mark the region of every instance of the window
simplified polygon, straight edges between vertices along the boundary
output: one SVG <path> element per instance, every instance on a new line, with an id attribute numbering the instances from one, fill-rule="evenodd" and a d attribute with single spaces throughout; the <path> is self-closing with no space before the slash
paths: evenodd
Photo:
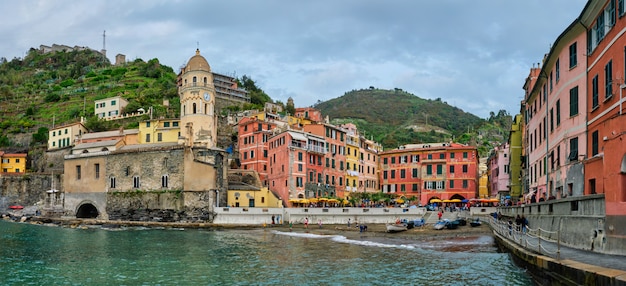
<path id="1" fill-rule="evenodd" d="M 462 188 L 468 188 L 468 180 L 463 180 L 462 183 Z"/>
<path id="2" fill-rule="evenodd" d="M 463 158 L 466 159 L 468 158 L 468 152 L 463 152 Z"/>
<path id="3" fill-rule="evenodd" d="M 95 167 L 95 178 L 98 179 L 99 179 L 100 171 L 100 164 L 96 164 L 94 165 Z"/>
<path id="4" fill-rule="evenodd" d="M 413 155 L 412 158 L 412 162 L 419 162 L 419 155 Z"/>
<path id="5" fill-rule="evenodd" d="M 418 176 L 418 170 L 417 168 L 413 168 L 412 171 L 412 176 L 413 178 L 417 178 Z"/>
<path id="6" fill-rule="evenodd" d="M 157 133 L 157 140 L 158 142 L 162 142 L 162 133 Z"/>
<path id="7" fill-rule="evenodd" d="M 149 143 L 150 141 L 150 134 L 146 134 L 146 142 Z"/>
<path id="8" fill-rule="evenodd" d="M 165 122 L 163 123 L 164 127 L 170 127 L 170 122 Z"/>
<path id="9" fill-rule="evenodd" d="M 443 174 L 443 165 L 437 165 L 437 175 L 439 175 Z"/>
<path id="10" fill-rule="evenodd" d="M 462 168 L 462 172 L 464 173 L 468 173 L 468 165 L 463 165 Z"/>
<path id="11" fill-rule="evenodd" d="M 426 166 L 427 168 L 427 175 L 432 175 L 432 165 L 428 165 Z"/>
<path id="12" fill-rule="evenodd" d="M 140 186 L 140 180 L 138 176 L 134 176 L 133 179 L 133 187 L 135 188 L 139 188 Z"/>
<path id="13" fill-rule="evenodd" d="M 560 110 L 560 100 L 561 99 L 557 100 L 555 110 L 556 108 L 556 123 L 557 127 L 560 126 L 560 116 L 561 118 L 560 113 L 561 115 Z"/>
<path id="14" fill-rule="evenodd" d="M 578 86 L 575 87 L 571 89 L 570 90 L 570 98 L 569 102 L 570 106 L 570 117 L 578 114 L 578 96 L 579 98 L 578 91 Z"/>
<path id="15" fill-rule="evenodd" d="M 445 153 L 441 153 L 440 155 L 440 159 L 445 159 Z"/>
<path id="16" fill-rule="evenodd" d="M 177 121 L 173 122 L 172 123 L 173 128 L 174 127 L 178 127 L 179 126 L 179 122 L 175 122 Z"/>
<path id="17" fill-rule="evenodd" d="M 116 178 L 114 177 L 110 177 L 110 188 L 116 188 Z"/>
<path id="18" fill-rule="evenodd" d="M 592 110 L 597 108 L 599 103 L 598 100 L 598 75 L 595 75 L 592 80 Z"/>
<path id="19" fill-rule="evenodd" d="M 146 126 L 147 128 L 150 127 L 151 123 L 152 122 L 146 122 Z"/>
<path id="20" fill-rule="evenodd" d="M 161 179 L 162 179 L 162 186 L 163 188 L 167 188 L 168 186 L 169 180 L 169 176 L 167 175 L 163 175 Z"/>
<path id="21" fill-rule="evenodd" d="M 590 179 L 589 182 L 589 186 L 590 194 L 596 194 L 596 179 Z"/>
<path id="22" fill-rule="evenodd" d="M 560 78 L 560 59 L 557 58 L 557 60 L 555 64 L 555 75 L 556 83 L 558 83 Z"/>
<path id="23" fill-rule="evenodd" d="M 387 179 L 388 177 L 388 171 L 383 171 L 383 179 Z"/>
<path id="24" fill-rule="evenodd" d="M 20 159 L 18 158 L 16 158 L 15 161 L 15 163 L 20 163 Z"/>
<path id="25" fill-rule="evenodd" d="M 574 68 L 577 64 L 577 44 L 576 42 L 569 46 L 569 67 L 570 69 Z"/>
<path id="26" fill-rule="evenodd" d="M 111 102 L 111 106 L 115 106 L 116 104 L 116 100 L 112 100 Z"/>
<path id="27" fill-rule="evenodd" d="M 611 96 L 612 98 L 612 60 L 610 60 L 605 66 L 605 100 L 610 98 Z M 612 0 L 611 3 L 613 3 Z"/>
<path id="28" fill-rule="evenodd" d="M 618 14 L 620 17 L 623 16 L 625 11 L 624 6 L 624 0 L 618 0 Z"/>
<path id="29" fill-rule="evenodd" d="M 455 166 L 453 165 L 451 165 L 449 169 L 450 169 L 450 174 L 454 174 L 455 170 Z"/>
<path id="30" fill-rule="evenodd" d="M 598 138 L 598 132 L 597 130 L 592 133 L 592 156 L 594 156 L 598 154 L 598 143 L 599 145 Z"/>
<path id="31" fill-rule="evenodd" d="M 391 170 L 391 179 L 395 179 L 395 170 Z"/>
<path id="32" fill-rule="evenodd" d="M 82 166 L 78 165 L 76 167 L 76 172 L 77 180 L 80 180 L 81 178 L 81 167 Z"/>
<path id="33" fill-rule="evenodd" d="M 441 190 L 445 188 L 445 181 L 437 181 L 436 184 L 436 189 Z"/>
<path id="34" fill-rule="evenodd" d="M 428 160 L 432 160 L 432 154 L 428 154 L 427 157 Z"/>
<path id="35" fill-rule="evenodd" d="M 404 178 L 402 179 L 406 178 L 406 170 L 402 169 L 401 171 L 400 169 L 400 178 Z"/>

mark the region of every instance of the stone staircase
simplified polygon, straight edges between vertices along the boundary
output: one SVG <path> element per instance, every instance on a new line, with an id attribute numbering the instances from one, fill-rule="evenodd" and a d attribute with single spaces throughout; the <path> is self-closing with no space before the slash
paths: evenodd
<path id="1" fill-rule="evenodd" d="M 425 223 L 425 224 L 430 225 L 434 225 L 438 220 L 438 211 L 426 211 L 428 212 L 424 215 Z M 466 217 L 461 213 L 463 212 L 456 211 L 454 212 L 444 212 L 442 216 L 442 220 L 445 219 L 451 220 L 451 221 L 455 220 L 460 217 Z"/>

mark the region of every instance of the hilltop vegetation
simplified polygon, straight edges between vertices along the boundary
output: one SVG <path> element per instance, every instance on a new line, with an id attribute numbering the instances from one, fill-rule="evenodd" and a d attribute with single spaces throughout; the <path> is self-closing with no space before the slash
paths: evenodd
<path id="1" fill-rule="evenodd" d="M 511 119 L 509 114 L 503 110 L 485 120 L 450 105 L 440 99 L 423 99 L 399 89 L 389 90 L 378 89 L 371 87 L 368 89 L 354 90 L 346 93 L 342 96 L 325 102 L 318 102 L 314 107 L 320 109 L 324 116 L 329 116 L 334 124 L 340 124 L 349 122 L 354 123 L 362 134 L 382 144 L 385 149 L 394 149 L 401 145 L 415 143 L 426 143 L 452 141 L 477 146 L 481 156 L 485 156 L 493 147 L 507 140 Z"/>

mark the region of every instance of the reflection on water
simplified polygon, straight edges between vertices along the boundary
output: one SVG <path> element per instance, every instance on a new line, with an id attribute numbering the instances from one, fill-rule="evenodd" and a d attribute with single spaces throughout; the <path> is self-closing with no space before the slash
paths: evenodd
<path id="1" fill-rule="evenodd" d="M 393 284 L 426 285 L 530 285 L 531 281 L 524 271 L 513 265 L 507 254 L 498 253 L 490 236 L 450 241 L 420 241 L 379 238 L 366 241 L 349 239 L 339 235 L 318 235 L 305 233 L 277 232 L 263 229 L 222 231 L 147 229 L 132 228 L 120 230 L 90 229 L 73 229 L 0 222 L 0 271 L 3 285 L 35 284 L 39 285 L 62 284 L 83 285 L 112 284 L 142 285 L 223 285 L 301 285 L 388 285 Z"/>

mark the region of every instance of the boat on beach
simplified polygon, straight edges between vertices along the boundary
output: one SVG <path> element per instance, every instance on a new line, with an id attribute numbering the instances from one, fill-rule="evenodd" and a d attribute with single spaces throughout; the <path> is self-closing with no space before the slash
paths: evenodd
<path id="1" fill-rule="evenodd" d="M 479 218 L 477 218 L 473 220 L 470 223 L 471 226 L 473 227 L 477 227 L 481 225 L 482 224 Z"/>
<path id="2" fill-rule="evenodd" d="M 435 223 L 433 227 L 436 230 L 441 230 L 445 228 L 447 224 L 449 224 L 450 221 L 446 219 L 442 220 L 441 220 Z"/>
<path id="3" fill-rule="evenodd" d="M 408 228 L 406 223 L 395 223 L 391 224 L 387 224 L 386 226 L 387 232 L 397 232 L 406 231 Z"/>
<path id="4" fill-rule="evenodd" d="M 455 221 L 450 221 L 450 222 L 446 224 L 446 228 L 449 229 L 457 229 L 459 227 L 460 223 L 458 220 L 453 220 Z"/>

